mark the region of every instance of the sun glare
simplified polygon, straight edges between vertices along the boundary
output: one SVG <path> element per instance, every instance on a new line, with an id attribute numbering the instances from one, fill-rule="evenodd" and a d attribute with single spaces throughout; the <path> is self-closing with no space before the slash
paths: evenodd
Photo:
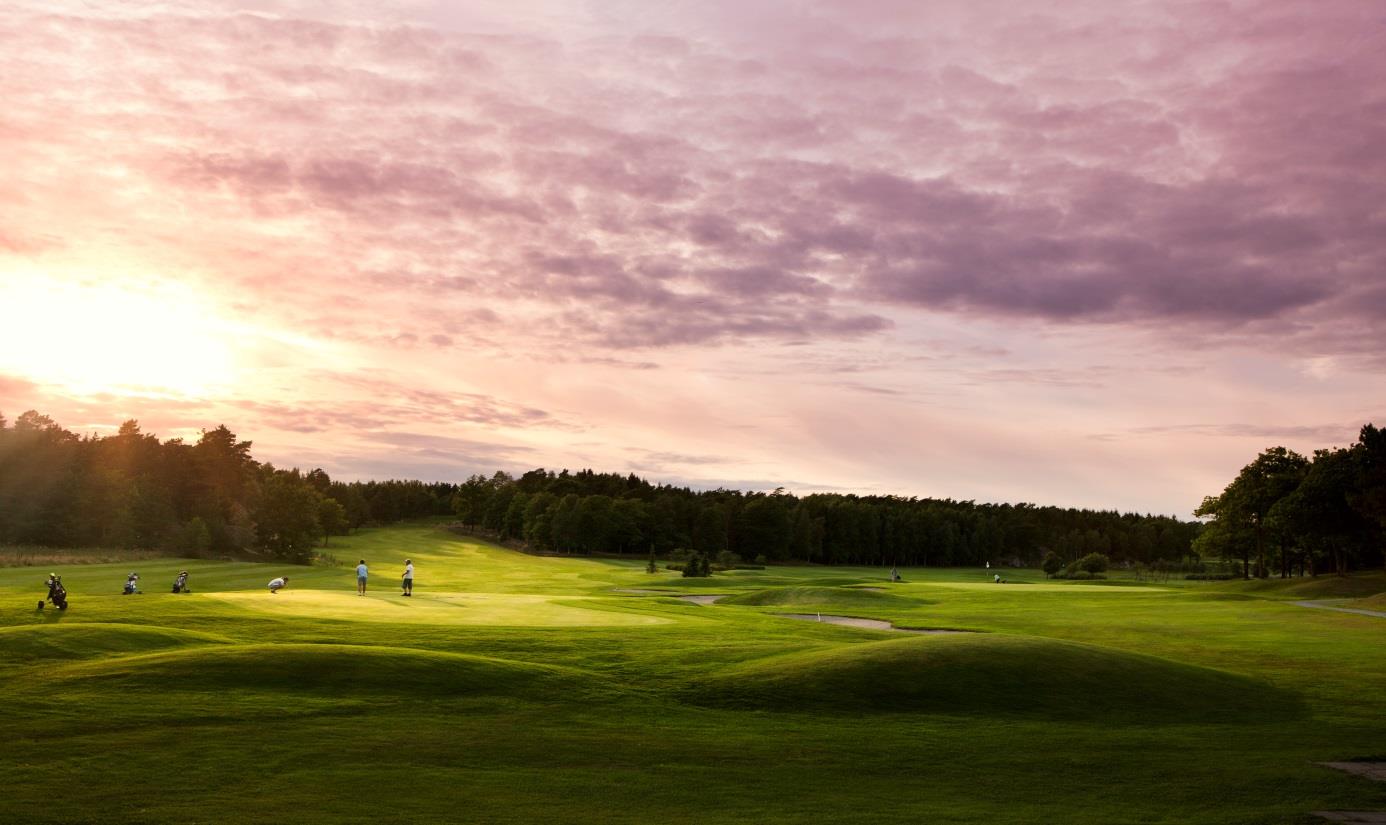
<path id="1" fill-rule="evenodd" d="M 233 378 L 235 359 L 229 341 L 229 326 L 203 298 L 184 286 L 167 282 L 153 282 L 134 286 L 62 277 L 7 266 L 0 270 L 0 370 L 78 394 L 112 393 L 128 395 L 199 396 L 229 385 Z"/>

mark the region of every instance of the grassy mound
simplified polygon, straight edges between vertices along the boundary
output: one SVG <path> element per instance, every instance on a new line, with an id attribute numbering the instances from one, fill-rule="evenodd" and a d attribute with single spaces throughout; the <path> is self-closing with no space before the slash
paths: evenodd
<path id="1" fill-rule="evenodd" d="M 690 698 L 696 704 L 775 710 L 808 710 L 822 712 L 918 712 L 957 715 L 1013 715 L 1076 720 L 1126 717 L 1135 722 L 1252 721 L 1270 714 L 1294 714 L 1297 702 L 1264 683 L 1224 672 L 1100 647 L 1035 637 L 972 634 L 883 641 L 761 659 L 718 672 L 691 689 Z"/>
<path id="2" fill-rule="evenodd" d="M 734 595 L 720 600 L 720 604 L 752 606 L 798 606 L 809 605 L 843 607 L 892 606 L 908 607 L 933 603 L 925 600 L 910 599 L 888 592 L 860 588 L 813 586 L 797 586 L 768 589 Z"/>
<path id="3" fill-rule="evenodd" d="M 1380 593 L 1366 598 L 1358 599 L 1344 605 L 1348 607 L 1371 610 L 1386 611 L 1386 593 Z"/>
<path id="4" fill-rule="evenodd" d="M 1322 575 L 1316 577 L 1235 581 L 1219 584 L 1218 588 L 1234 592 L 1251 593 L 1268 598 L 1319 599 L 1368 597 L 1386 591 L 1386 574 L 1377 571 L 1355 573 L 1348 576 Z"/>
<path id="5" fill-rule="evenodd" d="M 146 653 L 174 648 L 228 643 L 227 639 L 210 634 L 176 629 L 117 623 L 57 623 L 0 628 L 0 663 L 15 664 L 77 660 L 119 654 Z"/>
<path id="6" fill-rule="evenodd" d="M 474 695 L 538 696 L 567 694 L 592 688 L 592 677 L 567 668 L 408 648 L 322 644 L 273 644 L 265 645 L 230 645 L 177 650 L 67 665 L 49 675 L 49 681 L 77 680 L 89 687 L 98 684 L 107 690 L 156 689 L 166 691 L 217 692 L 232 690 L 321 693 L 344 697 L 387 694 L 427 697 Z"/>

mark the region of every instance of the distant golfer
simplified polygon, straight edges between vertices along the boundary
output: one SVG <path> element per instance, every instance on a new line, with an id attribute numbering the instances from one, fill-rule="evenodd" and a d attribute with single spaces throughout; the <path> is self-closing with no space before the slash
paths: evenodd
<path id="1" fill-rule="evenodd" d="M 286 586 L 289 580 L 287 576 L 273 578 L 268 584 L 269 589 L 271 594 L 275 594 Z"/>
<path id="2" fill-rule="evenodd" d="M 365 559 L 361 559 L 356 568 L 356 572 L 358 591 L 358 595 L 365 596 L 367 587 L 368 568 L 364 560 Z"/>
<path id="3" fill-rule="evenodd" d="M 402 577 L 402 595 L 406 597 L 411 597 L 414 577 L 414 566 L 411 560 L 407 559 Z"/>

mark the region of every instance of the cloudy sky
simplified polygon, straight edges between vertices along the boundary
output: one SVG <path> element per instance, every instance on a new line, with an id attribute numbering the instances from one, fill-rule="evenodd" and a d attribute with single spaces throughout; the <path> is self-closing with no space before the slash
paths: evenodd
<path id="1" fill-rule="evenodd" d="M 335 477 L 458 480 L 473 472 L 587 466 L 700 485 L 876 492 L 1188 513 L 1266 445 L 1311 448 L 1351 442 L 1362 422 L 1386 420 L 1386 8 L 1374 0 L 1167 2 L 940 0 L 405 2 L 188 2 L 8 1 L 0 12 L 0 408 L 9 418 L 35 407 L 79 432 L 107 432 L 131 416 L 164 438 L 226 423 L 276 465 L 323 466 Z"/>

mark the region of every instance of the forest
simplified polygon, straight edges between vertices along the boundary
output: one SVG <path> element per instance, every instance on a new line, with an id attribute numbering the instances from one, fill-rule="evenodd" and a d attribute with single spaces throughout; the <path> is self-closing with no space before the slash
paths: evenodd
<path id="1" fill-rule="evenodd" d="M 1068 560 L 1099 552 L 1120 563 L 1186 558 L 1200 525 L 1167 517 L 1015 504 L 877 496 L 703 490 L 656 484 L 632 475 L 535 469 L 513 478 L 510 474 L 476 475 L 459 484 L 400 480 L 339 482 L 322 470 L 281 469 L 253 459 L 250 445 L 224 426 L 203 431 L 194 444 L 144 433 L 136 421 L 126 421 L 113 436 L 76 435 L 44 415 L 29 410 L 11 424 L 0 415 L 0 543 L 58 547 L 91 546 L 157 549 L 186 555 L 220 555 L 255 552 L 307 563 L 325 541 L 358 527 L 429 516 L 454 516 L 464 529 L 544 553 L 667 555 L 681 549 L 713 556 L 730 552 L 747 561 L 910 565 L 1031 564 L 1050 551 Z"/>
<path id="2" fill-rule="evenodd" d="M 1386 431 L 1366 423 L 1356 442 L 1348 447 L 1320 449 L 1308 457 L 1282 447 L 1267 448 L 1241 470 L 1219 495 L 1206 497 L 1194 515 L 1207 520 L 1207 526 L 1193 543 L 1196 553 L 1240 561 L 1242 578 L 1311 574 L 1326 570 L 1342 575 L 1349 570 L 1386 564 Z"/>
<path id="3" fill-rule="evenodd" d="M 536 469 L 520 474 L 474 475 L 459 484 L 408 480 L 335 482 L 324 470 L 282 469 L 253 459 L 251 445 L 223 425 L 203 432 L 194 444 L 144 433 L 136 421 L 126 421 L 114 435 L 76 435 L 44 415 L 29 410 L 11 424 L 0 415 L 0 544 L 75 547 L 147 548 L 193 556 L 256 553 L 306 564 L 335 536 L 363 526 L 423 517 L 453 516 L 461 529 L 537 552 L 668 556 L 682 551 L 754 562 L 919 566 L 1034 565 L 1051 554 L 1065 564 L 1099 553 L 1118 565 L 1196 565 L 1200 559 L 1239 559 L 1243 576 L 1336 571 L 1379 563 L 1383 522 L 1382 433 L 1368 424 L 1359 442 L 1346 450 L 1319 450 L 1311 460 L 1279 447 L 1262 453 L 1219 496 L 1206 498 L 1196 514 L 1208 523 L 1137 513 L 912 497 L 703 490 L 654 483 L 631 474 Z"/>

